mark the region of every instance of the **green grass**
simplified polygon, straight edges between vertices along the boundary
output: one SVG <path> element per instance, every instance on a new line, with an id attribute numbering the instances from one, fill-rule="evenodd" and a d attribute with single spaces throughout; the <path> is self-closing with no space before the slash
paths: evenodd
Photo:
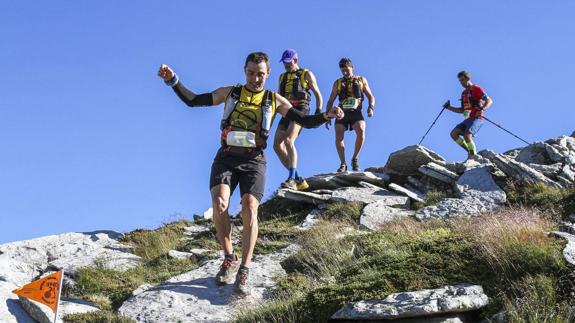
<path id="1" fill-rule="evenodd" d="M 72 314 L 66 315 L 63 319 L 64 322 L 69 323 L 134 323 L 137 322 L 127 317 L 124 317 L 108 311 L 100 311 L 96 312 L 77 314 Z"/>
<path id="2" fill-rule="evenodd" d="M 169 250 L 175 249 L 182 244 L 182 239 L 184 236 L 184 227 L 188 226 L 192 223 L 188 221 L 179 221 L 167 224 L 155 230 L 150 230 L 138 229 L 126 234 L 122 241 L 123 242 L 134 246 L 134 253 L 139 256 L 145 261 L 157 258 L 158 256 L 167 254 Z"/>
<path id="3" fill-rule="evenodd" d="M 283 265 L 289 273 L 288 278 L 280 280 L 276 297 L 271 301 L 251 309 L 245 310 L 237 317 L 237 322 L 298 322 L 303 321 L 326 322 L 337 309 L 347 302 L 384 297 L 390 293 L 440 287 L 448 284 L 467 283 L 481 284 L 491 299 L 491 304 L 481 312 L 484 317 L 488 317 L 509 305 L 508 299 L 516 299 L 516 285 L 534 276 L 546 277 L 554 283 L 566 279 L 570 271 L 567 267 L 562 255 L 563 241 L 547 237 L 547 231 L 554 226 L 539 213 L 526 210 L 505 210 L 493 215 L 449 222 L 439 221 L 420 223 L 410 219 L 398 221 L 390 224 L 380 232 L 352 235 L 341 238 L 339 234 L 348 223 L 322 222 L 298 238 L 303 248 L 285 261 Z M 562 304 L 569 298 L 567 292 L 557 289 L 555 301 Z M 551 313 L 559 313 L 555 307 L 543 306 Z M 519 309 L 520 315 L 527 315 L 525 309 Z"/>
<path id="4" fill-rule="evenodd" d="M 570 215 L 575 213 L 575 188 L 566 189 L 552 188 L 540 183 L 529 185 L 522 185 L 512 182 L 508 182 L 506 189 L 508 205 L 535 208 L 550 215 L 557 220 L 561 218 L 565 219 Z"/>
<path id="5" fill-rule="evenodd" d="M 167 256 L 168 251 L 174 249 L 181 249 L 185 242 L 184 237 L 184 227 L 191 223 L 185 221 L 177 221 L 166 225 L 156 230 L 136 230 L 127 234 L 121 241 L 134 247 L 134 253 L 142 258 L 141 263 L 135 267 L 123 272 L 105 268 L 100 262 L 91 267 L 80 268 L 73 287 L 64 290 L 64 295 L 92 301 L 101 309 L 110 311 L 117 310 L 125 300 L 131 296 L 132 291 L 144 283 L 153 284 L 158 284 L 174 276 L 196 268 L 196 263 L 189 259 L 173 259 Z"/>
<path id="6" fill-rule="evenodd" d="M 505 297 L 505 312 L 509 323 L 528 323 L 532 322 L 549 323 L 566 323 L 575 321 L 575 315 L 570 312 L 569 308 L 566 304 L 559 301 L 557 281 L 551 277 L 543 275 L 538 275 L 534 276 L 527 276 L 512 286 L 513 292 L 513 297 Z"/>
<path id="7" fill-rule="evenodd" d="M 321 217 L 330 220 L 346 221 L 353 224 L 359 223 L 363 207 L 363 203 L 357 202 L 353 202 L 351 203 L 334 203 L 328 204 L 325 210 L 323 210 Z"/>

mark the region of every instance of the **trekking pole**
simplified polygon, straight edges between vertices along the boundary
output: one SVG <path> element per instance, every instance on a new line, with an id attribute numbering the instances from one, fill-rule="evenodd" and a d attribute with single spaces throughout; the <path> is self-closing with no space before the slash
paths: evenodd
<path id="1" fill-rule="evenodd" d="M 420 145 L 423 141 L 429 132 L 435 124 L 438 119 L 443 112 L 446 108 L 445 104 L 444 106 L 431 125 L 420 141 L 418 145 Z"/>
<path id="2" fill-rule="evenodd" d="M 530 145 L 530 143 L 514 134 L 511 132 L 502 127 L 496 123 L 492 121 L 484 116 L 483 117 L 484 119 L 501 129 L 510 134 L 518 139 L 522 141 L 528 145 Z"/>

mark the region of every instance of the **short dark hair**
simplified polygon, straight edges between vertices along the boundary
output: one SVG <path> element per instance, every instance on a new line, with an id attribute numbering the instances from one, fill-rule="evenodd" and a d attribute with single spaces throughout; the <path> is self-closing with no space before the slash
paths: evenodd
<path id="1" fill-rule="evenodd" d="M 463 70 L 465 71 L 460 71 L 457 75 L 458 78 L 462 77 L 462 76 L 470 80 L 471 78 L 471 74 L 467 71 Z"/>
<path id="2" fill-rule="evenodd" d="M 349 66 L 353 67 L 353 64 L 350 58 L 344 57 L 345 58 L 341 58 L 339 62 L 339 67 L 344 67 L 349 65 Z"/>
<path id="3" fill-rule="evenodd" d="M 248 66 L 248 62 L 252 62 L 258 64 L 262 62 L 265 62 L 268 70 L 270 69 L 269 60 L 269 59 L 268 55 L 262 52 L 251 52 L 246 58 L 245 62 L 244 69 Z"/>

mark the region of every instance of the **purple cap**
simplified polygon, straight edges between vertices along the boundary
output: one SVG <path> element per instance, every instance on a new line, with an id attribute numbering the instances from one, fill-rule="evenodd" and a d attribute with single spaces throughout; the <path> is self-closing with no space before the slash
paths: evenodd
<path id="1" fill-rule="evenodd" d="M 296 60 L 298 57 L 298 56 L 297 52 L 293 49 L 288 49 L 283 52 L 280 62 L 288 63 L 292 61 L 295 57 Z"/>

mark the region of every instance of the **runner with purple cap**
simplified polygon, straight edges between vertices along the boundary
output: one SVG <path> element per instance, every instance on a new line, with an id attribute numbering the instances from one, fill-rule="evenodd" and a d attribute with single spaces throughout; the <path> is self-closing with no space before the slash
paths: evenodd
<path id="1" fill-rule="evenodd" d="M 315 113 L 320 114 L 323 101 L 316 79 L 313 73 L 307 69 L 303 69 L 298 64 L 298 53 L 293 49 L 288 49 L 283 52 L 280 62 L 284 63 L 285 72 L 280 75 L 278 93 L 289 100 L 293 108 L 301 112 L 305 115 L 309 115 L 310 109 L 309 105 L 311 100 L 310 90 L 314 94 L 316 107 Z M 281 188 L 287 188 L 295 190 L 306 190 L 309 186 L 306 181 L 299 174 L 297 168 L 298 157 L 295 142 L 300 133 L 302 128 L 300 125 L 285 118 L 281 118 L 275 134 L 274 143 L 274 148 L 281 162 L 288 171 L 288 177 L 286 181 L 281 184 Z"/>

